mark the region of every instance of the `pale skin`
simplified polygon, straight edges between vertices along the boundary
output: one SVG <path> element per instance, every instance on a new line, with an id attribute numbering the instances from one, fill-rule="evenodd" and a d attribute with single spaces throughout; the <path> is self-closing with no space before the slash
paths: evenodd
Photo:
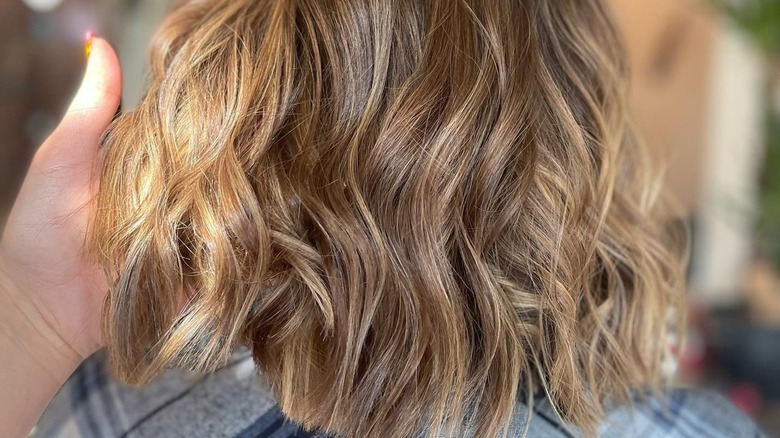
<path id="1" fill-rule="evenodd" d="M 0 244 L 0 389 L 0 437 L 26 437 L 56 392 L 81 362 L 102 346 L 101 314 L 107 288 L 106 281 L 99 267 L 84 254 L 85 237 L 99 176 L 100 140 L 118 108 L 121 94 L 121 68 L 115 52 L 105 40 L 95 38 L 82 85 L 60 125 L 37 151 L 5 227 Z"/>

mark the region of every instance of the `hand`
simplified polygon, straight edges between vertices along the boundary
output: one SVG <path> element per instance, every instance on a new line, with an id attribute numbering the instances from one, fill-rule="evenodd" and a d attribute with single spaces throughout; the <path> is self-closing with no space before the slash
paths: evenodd
<path id="1" fill-rule="evenodd" d="M 111 46 L 104 40 L 93 38 L 87 70 L 79 91 L 60 125 L 37 151 L 7 223 L 0 244 L 0 308 L 0 318 L 10 319 L 17 342 L 27 345 L 41 345 L 49 359 L 80 362 L 101 346 L 101 314 L 107 288 L 103 274 L 97 265 L 86 258 L 83 252 L 87 227 L 99 178 L 100 139 L 119 107 L 121 92 L 121 73 L 119 61 Z"/>

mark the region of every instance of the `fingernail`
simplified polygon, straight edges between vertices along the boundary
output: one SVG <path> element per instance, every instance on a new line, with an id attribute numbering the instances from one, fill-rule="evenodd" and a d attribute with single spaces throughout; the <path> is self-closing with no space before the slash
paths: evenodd
<path id="1" fill-rule="evenodd" d="M 86 60 L 87 59 L 89 59 L 92 52 L 92 46 L 94 34 L 92 31 L 88 31 L 86 35 L 86 40 L 84 50 Z"/>

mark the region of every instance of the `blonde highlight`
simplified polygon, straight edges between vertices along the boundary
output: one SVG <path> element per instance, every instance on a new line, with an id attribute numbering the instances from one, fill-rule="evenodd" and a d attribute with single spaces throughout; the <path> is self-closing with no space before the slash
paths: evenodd
<path id="1" fill-rule="evenodd" d="M 171 366 L 210 371 L 225 363 L 236 346 L 247 345 L 287 416 L 312 429 L 354 437 L 407 437 L 415 434 L 495 436 L 506 431 L 518 398 L 543 389 L 563 418 L 592 433 L 612 403 L 629 401 L 631 390 L 658 384 L 668 332 L 667 313 L 682 309 L 682 261 L 663 201 L 657 197 L 652 172 L 627 120 L 625 59 L 607 9 L 600 0 L 391 0 L 206 0 L 181 2 L 154 40 L 148 93 L 137 108 L 116 120 L 107 137 L 98 206 L 90 232 L 90 248 L 105 268 L 111 286 L 104 319 L 108 351 L 119 378 L 142 384 Z"/>

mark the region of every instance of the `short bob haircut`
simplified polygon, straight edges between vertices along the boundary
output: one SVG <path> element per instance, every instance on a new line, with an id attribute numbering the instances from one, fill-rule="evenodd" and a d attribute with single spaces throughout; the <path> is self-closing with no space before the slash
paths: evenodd
<path id="1" fill-rule="evenodd" d="M 671 232 L 653 171 L 627 120 L 625 59 L 606 5 L 598 0 L 192 0 L 179 3 L 154 41 L 148 92 L 138 107 L 115 121 L 106 138 L 98 207 L 91 224 L 90 249 L 104 267 L 110 283 L 104 329 L 112 364 L 121 379 L 140 385 L 171 366 L 210 371 L 224 364 L 237 346 L 248 346 L 286 416 L 312 430 L 352 437 L 489 436 L 506 432 L 517 403 L 543 391 L 563 418 L 592 434 L 610 406 L 630 400 L 634 389 L 658 387 L 672 310 L 681 315 L 683 255 Z"/>

